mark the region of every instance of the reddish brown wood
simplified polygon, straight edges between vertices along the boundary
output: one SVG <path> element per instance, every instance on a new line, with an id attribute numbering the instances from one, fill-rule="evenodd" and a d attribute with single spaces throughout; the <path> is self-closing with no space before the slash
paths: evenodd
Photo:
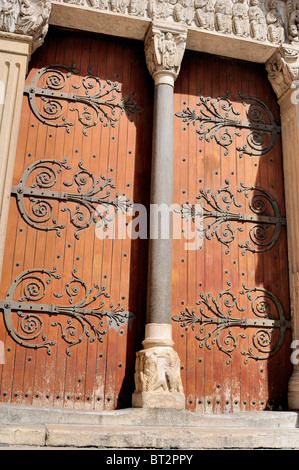
<path id="1" fill-rule="evenodd" d="M 246 339 L 239 338 L 238 346 L 232 354 L 232 361 L 227 364 L 228 356 L 210 341 L 211 349 L 204 346 L 200 348 L 196 337 L 200 332 L 200 325 L 196 323 L 195 330 L 182 328 L 178 322 L 172 321 L 177 350 L 186 369 L 183 373 L 183 382 L 187 409 L 203 412 L 223 413 L 244 410 L 282 409 L 286 407 L 287 385 L 292 367 L 290 360 L 290 329 L 286 334 L 283 345 L 277 354 L 266 360 L 249 359 L 246 365 L 241 351 L 250 348 L 251 336 L 249 328 L 233 327 L 233 336 L 246 333 Z M 248 225 L 243 233 L 239 232 L 230 247 L 230 254 L 225 254 L 226 247 L 218 241 L 216 236 L 203 240 L 203 248 L 196 251 L 184 251 L 184 239 L 174 244 L 173 261 L 173 314 L 177 315 L 186 307 L 195 308 L 197 315 L 201 316 L 195 301 L 200 300 L 200 293 L 211 293 L 215 297 L 227 287 L 227 281 L 231 281 L 231 290 L 236 296 L 239 305 L 246 308 L 247 315 L 254 319 L 249 298 L 239 293 L 244 282 L 249 287 L 262 287 L 272 292 L 281 302 L 287 318 L 289 314 L 286 232 L 284 227 L 278 240 L 272 249 L 263 253 L 247 253 L 243 256 L 238 245 L 249 237 Z M 247 186 L 259 186 L 270 193 L 276 201 L 283 217 L 285 215 L 283 185 L 281 142 L 279 137 L 271 151 L 261 157 L 239 156 L 237 149 L 246 143 L 246 130 L 240 130 L 240 137 L 234 136 L 233 144 L 228 147 L 228 154 L 224 156 L 224 149 L 213 139 L 201 141 L 195 131 L 199 128 L 199 124 L 187 126 L 182 120 L 175 116 L 174 177 L 174 203 L 195 202 L 201 188 L 215 191 L 225 185 L 225 181 L 229 180 L 232 193 L 245 203 L 237 191 L 241 181 Z M 216 98 L 230 92 L 229 98 L 241 113 L 239 120 L 248 121 L 245 111 L 235 99 L 239 92 L 261 99 L 272 111 L 279 125 L 279 107 L 262 66 L 218 58 L 186 51 L 180 75 L 175 84 L 175 114 L 187 107 L 197 110 L 200 96 Z M 227 328 L 222 334 L 222 339 L 229 333 Z M 233 311 L 232 316 L 240 316 L 240 312 Z M 187 184 L 189 190 L 182 194 Z M 182 259 L 187 260 L 187 265 L 182 263 Z M 237 226 L 232 222 L 232 228 Z"/>
<path id="2" fill-rule="evenodd" d="M 83 409 L 112 409 L 130 406 L 134 385 L 134 373 L 135 353 L 143 337 L 146 291 L 146 274 L 147 240 L 138 241 L 96 238 L 95 224 L 80 232 L 80 239 L 74 238 L 75 228 L 70 222 L 70 213 L 60 211 L 66 204 L 54 202 L 53 205 L 60 222 L 66 225 L 59 238 L 56 233 L 37 230 L 25 223 L 17 209 L 15 199 L 12 196 L 1 288 L 2 300 L 13 279 L 25 269 L 36 268 L 52 269 L 55 264 L 62 277 L 49 286 L 44 301 L 50 303 L 64 303 L 65 299 L 54 297 L 54 292 L 62 292 L 66 284 L 72 277 L 72 271 L 76 266 L 78 275 L 91 287 L 95 283 L 105 286 L 111 297 L 105 300 L 105 309 L 109 309 L 110 301 L 115 306 L 119 303 L 135 315 L 128 325 L 113 326 L 103 337 L 103 342 L 89 342 L 87 337 L 80 343 L 70 348 L 71 355 L 66 354 L 66 345 L 59 326 L 53 327 L 52 322 L 57 321 L 66 326 L 68 317 L 61 315 L 44 315 L 44 334 L 57 342 L 49 356 L 45 349 L 29 349 L 15 343 L 6 332 L 1 314 L 0 323 L 0 339 L 5 342 L 6 361 L 0 370 L 0 396 L 2 401 Z M 67 118 L 76 122 L 68 134 L 65 128 L 51 127 L 37 119 L 28 105 L 28 97 L 24 97 L 13 185 L 17 184 L 25 168 L 34 161 L 46 158 L 62 161 L 66 156 L 72 169 L 59 176 L 55 190 L 65 191 L 64 181 L 72 181 L 80 161 L 98 178 L 102 175 L 113 178 L 116 189 L 111 191 L 111 197 L 124 193 L 134 201 L 148 206 L 150 174 L 152 105 L 153 82 L 146 68 L 142 44 L 89 34 L 73 33 L 54 29 L 49 31 L 45 44 L 32 58 L 26 83 L 31 83 L 32 78 L 40 68 L 49 64 L 74 65 L 80 74 L 72 76 L 72 84 L 81 85 L 80 93 L 84 94 L 85 90 L 82 86 L 82 78 L 88 74 L 88 68 L 104 82 L 108 80 L 118 81 L 122 91 L 118 98 L 129 96 L 141 107 L 141 112 L 130 116 L 117 112 L 119 119 L 114 128 L 100 124 L 88 130 L 88 136 L 83 135 L 83 127 L 72 110 L 73 103 L 68 104 Z M 74 90 L 68 85 L 63 91 L 69 92 Z"/>

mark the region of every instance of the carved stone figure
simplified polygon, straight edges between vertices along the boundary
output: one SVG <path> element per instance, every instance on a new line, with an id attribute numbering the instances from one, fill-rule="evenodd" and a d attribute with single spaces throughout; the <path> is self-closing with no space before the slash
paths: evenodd
<path id="1" fill-rule="evenodd" d="M 38 1 L 29 0 L 0 0 L 0 31 L 9 32 L 31 36 L 33 38 L 32 51 L 33 51 L 42 44 L 48 29 L 48 25 L 51 7 L 51 0 L 45 0 Z"/>
<path id="2" fill-rule="evenodd" d="M 174 7 L 174 8 L 173 14 L 175 21 L 185 23 L 189 25 L 191 25 L 194 17 L 194 4 L 193 0 L 179 0 Z"/>
<path id="3" fill-rule="evenodd" d="M 80 5 L 83 6 L 85 4 L 85 0 L 64 0 L 64 4 L 65 3 L 76 5 Z"/>
<path id="4" fill-rule="evenodd" d="M 288 23 L 288 36 L 291 43 L 292 44 L 297 44 L 299 41 L 299 2 L 298 0 L 292 1 L 294 0 L 289 0 L 287 1 Z"/>
<path id="5" fill-rule="evenodd" d="M 19 11 L 19 5 L 17 0 L 0 0 L 0 30 L 7 32 L 14 32 L 16 22 Z"/>
<path id="6" fill-rule="evenodd" d="M 195 14 L 195 21 L 198 26 L 203 28 L 207 30 L 214 30 L 214 25 L 215 21 L 214 14 L 214 4 L 213 0 L 195 0 L 194 5 L 196 9 Z"/>
<path id="7" fill-rule="evenodd" d="M 283 20 L 278 10 L 278 4 L 276 0 L 270 0 L 268 4 L 269 11 L 266 15 L 266 22 L 268 25 L 268 38 L 271 42 L 278 43 L 282 43 L 284 40 L 284 25 Z"/>
<path id="8" fill-rule="evenodd" d="M 97 8 L 104 10 L 109 10 L 109 0 L 89 0 L 92 7 Z"/>
<path id="9" fill-rule="evenodd" d="M 136 357 L 135 370 L 135 392 L 161 392 L 165 391 L 182 393 L 183 391 L 182 383 L 180 375 L 180 361 L 177 353 L 171 348 L 163 348 L 152 348 L 138 352 Z"/>
<path id="10" fill-rule="evenodd" d="M 157 27 L 152 27 L 152 30 L 148 34 L 145 41 L 145 55 L 147 64 L 149 71 L 152 76 L 159 71 L 168 71 L 176 77 L 179 72 L 182 58 L 185 50 L 186 38 L 186 34 L 173 31 L 173 32 L 161 30 Z"/>
<path id="11" fill-rule="evenodd" d="M 248 15 L 248 9 L 246 3 L 243 2 L 246 0 L 237 0 L 232 9 L 232 14 L 233 16 L 232 20 L 233 24 L 233 31 L 236 35 L 241 37 L 245 37 L 249 36 L 250 32 L 249 20 Z"/>
<path id="12" fill-rule="evenodd" d="M 129 0 L 110 0 L 111 6 L 111 10 L 114 12 L 125 13 L 129 3 Z"/>
<path id="13" fill-rule="evenodd" d="M 48 28 L 48 22 L 50 10 L 51 1 L 40 1 L 39 3 L 35 4 L 28 0 L 21 0 L 20 11 L 19 17 L 16 25 L 15 32 L 33 36 L 36 48 L 43 40 Z"/>
<path id="14" fill-rule="evenodd" d="M 229 0 L 216 0 L 215 7 L 215 22 L 216 30 L 223 33 L 231 33 L 232 31 L 232 8 L 231 1 Z"/>
<path id="15" fill-rule="evenodd" d="M 157 18 L 164 19 L 168 18 L 171 14 L 171 4 L 177 3 L 176 2 L 176 0 L 149 0 L 148 3 L 148 12 L 150 17 L 153 18 Z"/>
<path id="16" fill-rule="evenodd" d="M 280 49 L 266 64 L 266 70 L 268 73 L 268 78 L 278 98 L 280 98 L 284 92 L 288 90 L 291 85 L 293 80 L 297 78 L 299 69 L 298 64 L 298 51 L 289 51 L 286 49 Z M 295 67 L 293 71 L 292 65 L 287 63 L 288 57 L 289 55 L 291 58 L 291 64 L 295 60 Z"/>
<path id="17" fill-rule="evenodd" d="M 250 23 L 250 30 L 252 38 L 263 41 L 267 41 L 267 26 L 264 13 L 259 6 L 259 0 L 250 0 L 250 6 L 248 12 L 249 19 Z"/>
<path id="18" fill-rule="evenodd" d="M 147 4 L 147 0 L 131 0 L 129 9 L 129 13 L 136 16 L 144 16 L 145 14 Z"/>

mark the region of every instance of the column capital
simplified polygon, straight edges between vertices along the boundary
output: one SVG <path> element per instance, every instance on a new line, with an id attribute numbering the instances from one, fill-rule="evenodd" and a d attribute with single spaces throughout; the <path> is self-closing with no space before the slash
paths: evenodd
<path id="1" fill-rule="evenodd" d="M 28 36 L 32 38 L 32 52 L 34 52 L 43 42 L 48 29 L 51 7 L 51 0 L 0 0 L 0 33 L 15 34 Z"/>
<path id="2" fill-rule="evenodd" d="M 187 33 L 187 27 L 180 24 L 176 25 L 163 21 L 153 21 L 149 29 L 145 39 L 145 54 L 147 66 L 150 73 L 155 81 L 155 84 L 167 83 L 173 86 L 174 82 L 178 76 L 186 45 Z"/>
<path id="3" fill-rule="evenodd" d="M 289 46 L 280 46 L 272 56 L 266 63 L 266 70 L 268 73 L 268 78 L 274 91 L 279 99 L 291 89 L 296 87 L 295 81 L 298 80 L 299 85 L 299 46 L 287 45 Z"/>

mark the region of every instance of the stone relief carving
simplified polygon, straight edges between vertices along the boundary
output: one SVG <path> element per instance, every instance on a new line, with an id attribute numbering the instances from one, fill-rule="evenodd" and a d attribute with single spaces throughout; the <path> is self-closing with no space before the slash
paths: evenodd
<path id="1" fill-rule="evenodd" d="M 135 374 L 135 390 L 137 393 L 146 392 L 161 392 L 166 391 L 183 393 L 183 388 L 180 373 L 180 362 L 178 354 L 171 348 L 160 347 L 162 348 L 152 348 L 140 351 L 136 353 Z"/>
<path id="2" fill-rule="evenodd" d="M 248 37 L 250 33 L 250 29 L 248 13 L 248 8 L 245 0 L 237 0 L 235 4 L 233 5 L 232 10 L 232 28 L 235 35 L 242 37 Z"/>
<path id="3" fill-rule="evenodd" d="M 215 15 L 215 29 L 220 32 L 225 33 L 231 33 L 232 31 L 232 5 L 231 0 L 216 0 L 214 7 Z"/>
<path id="4" fill-rule="evenodd" d="M 196 0 L 194 1 L 195 11 L 195 21 L 196 25 L 207 30 L 214 30 L 214 5 L 213 0 Z"/>
<path id="5" fill-rule="evenodd" d="M 286 40 L 292 43 L 299 43 L 299 0 L 53 0 L 69 3 L 125 14 L 154 19 L 166 20 L 171 22 L 184 24 L 189 27 L 198 28 L 209 31 L 216 31 L 222 34 L 229 34 L 244 38 L 251 38 L 255 40 L 280 44 Z M 0 0 L 4 2 L 12 2 L 16 0 Z"/>
<path id="6" fill-rule="evenodd" d="M 122 13 L 126 13 L 127 8 L 129 4 L 129 0 L 110 0 L 111 6 L 111 10 L 114 12 Z"/>
<path id="7" fill-rule="evenodd" d="M 146 11 L 147 4 L 147 0 L 131 0 L 129 8 L 129 13 L 136 16 L 144 16 Z"/>
<path id="8" fill-rule="evenodd" d="M 145 54 L 147 66 L 149 71 L 152 76 L 159 71 L 167 71 L 173 74 L 176 78 L 179 72 L 181 63 L 185 49 L 187 34 L 176 30 L 168 31 L 158 26 L 153 25 L 147 36 L 145 42 Z"/>
<path id="9" fill-rule="evenodd" d="M 258 40 L 265 41 L 267 40 L 267 26 L 266 22 L 265 15 L 259 5 L 259 0 L 250 0 L 250 5 L 248 10 L 248 14 L 250 23 L 250 29 L 251 37 Z"/>
<path id="10" fill-rule="evenodd" d="M 185 23 L 183 24 L 191 25 L 194 17 L 194 0 L 180 0 L 175 4 L 173 14 L 175 21 Z"/>
<path id="11" fill-rule="evenodd" d="M 276 0 L 270 0 L 268 4 L 269 11 L 266 15 L 266 22 L 268 26 L 268 38 L 270 42 L 279 43 L 284 42 L 285 36 L 283 19 L 278 9 L 278 4 Z"/>
<path id="12" fill-rule="evenodd" d="M 294 81 L 299 79 L 299 50 L 294 49 L 290 46 L 286 48 L 281 46 L 279 49 L 271 58 L 266 64 L 266 69 L 268 73 L 268 78 L 278 98 L 280 98 L 291 86 Z"/>
<path id="13" fill-rule="evenodd" d="M 32 36 L 33 40 L 33 51 L 42 44 L 48 29 L 48 24 L 51 7 L 51 0 L 42 0 L 38 2 L 31 0 L 0 0 L 0 31 L 25 35 Z"/>
<path id="14" fill-rule="evenodd" d="M 287 4 L 288 24 L 288 38 L 291 44 L 297 44 L 299 41 L 299 1 L 297 0 L 287 0 Z"/>
<path id="15" fill-rule="evenodd" d="M 148 0 L 148 14 L 150 18 L 167 19 L 171 14 L 171 5 L 172 5 L 177 2 L 175 1 L 177 0 Z"/>

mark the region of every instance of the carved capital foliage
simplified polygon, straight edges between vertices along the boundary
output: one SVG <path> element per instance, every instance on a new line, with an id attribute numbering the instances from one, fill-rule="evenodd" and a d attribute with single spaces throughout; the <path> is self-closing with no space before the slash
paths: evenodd
<path id="1" fill-rule="evenodd" d="M 149 71 L 153 78 L 154 78 L 156 74 L 163 72 L 172 76 L 175 80 L 178 76 L 185 49 L 187 36 L 187 28 L 181 25 L 171 28 L 169 27 L 169 23 L 159 22 L 153 22 L 151 25 L 145 40 L 145 53 L 147 66 Z"/>
<path id="2" fill-rule="evenodd" d="M 294 47 L 290 46 L 284 47 L 281 46 L 269 60 L 266 64 L 266 69 L 268 73 L 268 78 L 278 98 L 279 98 L 286 92 L 291 88 L 294 88 L 295 83 L 294 82 L 299 79 L 299 47 Z"/>
<path id="3" fill-rule="evenodd" d="M 38 1 L 34 0 L 0 0 L 0 31 L 5 32 L 31 36 L 33 39 L 32 52 L 43 43 L 45 36 L 47 32 L 51 8 L 51 0 L 42 0 Z"/>

